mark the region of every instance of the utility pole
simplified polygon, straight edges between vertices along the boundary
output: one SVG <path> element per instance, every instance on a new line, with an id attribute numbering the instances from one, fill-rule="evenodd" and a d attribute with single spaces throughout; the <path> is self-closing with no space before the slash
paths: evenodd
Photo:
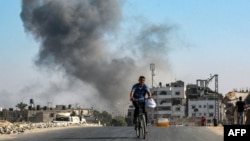
<path id="1" fill-rule="evenodd" d="M 213 78 L 215 78 L 215 86 L 214 99 L 214 103 L 215 101 L 214 106 L 215 104 L 214 109 L 214 118 L 218 120 L 216 121 L 220 121 L 220 117 L 221 119 L 220 115 L 219 100 L 218 84 L 218 74 L 212 75 L 210 73 L 210 78 L 208 78 L 205 84 L 205 87 L 208 88 L 208 85 Z"/>
<path id="2" fill-rule="evenodd" d="M 155 64 L 153 63 L 150 64 L 150 69 L 152 73 L 151 72 L 152 78 L 152 84 L 151 89 L 153 89 L 153 80 L 154 82 L 153 77 L 155 76 L 154 72 L 155 68 Z M 153 120 L 154 116 L 155 112 L 154 114 L 155 110 L 154 108 L 152 112 L 151 110 L 152 114 L 151 117 Z"/>
<path id="3" fill-rule="evenodd" d="M 155 64 L 153 63 L 150 64 L 150 69 L 152 73 L 152 89 L 153 87 L 153 76 L 155 76 L 154 72 L 155 68 Z"/>

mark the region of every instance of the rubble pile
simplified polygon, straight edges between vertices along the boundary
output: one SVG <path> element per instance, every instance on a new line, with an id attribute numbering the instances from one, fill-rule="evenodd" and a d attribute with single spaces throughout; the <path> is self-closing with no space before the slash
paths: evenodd
<path id="1" fill-rule="evenodd" d="M 47 128 L 60 127 L 77 126 L 85 126 L 88 124 L 70 124 L 65 122 L 59 123 L 54 123 L 50 122 L 46 123 L 42 122 L 43 123 L 28 123 L 24 122 L 16 123 L 11 123 L 5 120 L 0 120 L 0 134 L 17 134 L 25 132 L 26 130 L 30 130 L 40 128 Z"/>

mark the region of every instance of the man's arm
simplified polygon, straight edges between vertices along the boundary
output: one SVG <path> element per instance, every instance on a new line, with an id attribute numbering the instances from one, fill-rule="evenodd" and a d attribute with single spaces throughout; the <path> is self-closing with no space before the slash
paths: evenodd
<path id="1" fill-rule="evenodd" d="M 248 107 L 245 101 L 244 102 L 244 107 L 243 105 L 244 109 L 244 110 Z"/>
<path id="2" fill-rule="evenodd" d="M 133 90 L 131 90 L 130 95 L 130 100 L 133 100 L 133 96 L 134 94 Z"/>
<path id="3" fill-rule="evenodd" d="M 147 95 L 148 93 L 148 98 L 152 98 L 152 95 L 150 91 L 148 91 Z"/>

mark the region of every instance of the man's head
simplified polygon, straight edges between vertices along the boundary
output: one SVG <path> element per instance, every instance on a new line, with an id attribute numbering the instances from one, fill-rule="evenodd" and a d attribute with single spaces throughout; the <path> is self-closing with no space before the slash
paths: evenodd
<path id="1" fill-rule="evenodd" d="M 138 82 L 139 80 L 139 84 L 142 85 L 143 85 L 145 81 L 145 77 L 144 76 L 140 76 Z"/>
<path id="2" fill-rule="evenodd" d="M 240 102 L 242 99 L 241 95 L 239 98 Z"/>

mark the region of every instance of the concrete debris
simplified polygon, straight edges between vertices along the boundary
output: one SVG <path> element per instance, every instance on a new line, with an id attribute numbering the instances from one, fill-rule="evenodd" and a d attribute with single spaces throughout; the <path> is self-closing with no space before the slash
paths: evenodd
<path id="1" fill-rule="evenodd" d="M 0 120 L 0 127 L 5 127 L 6 126 L 11 125 L 13 124 L 5 120 Z"/>
<path id="2" fill-rule="evenodd" d="M 93 125 L 85 123 L 86 124 L 79 123 L 75 124 L 67 123 L 54 123 L 50 122 L 44 123 L 45 122 L 39 123 L 28 123 L 24 122 L 18 123 L 11 123 L 7 121 L 1 120 L 0 121 L 0 135 L 3 134 L 18 134 L 23 133 L 27 130 L 29 130 L 41 128 L 47 128 L 60 127 L 77 126 L 96 126 L 94 125 Z"/>

